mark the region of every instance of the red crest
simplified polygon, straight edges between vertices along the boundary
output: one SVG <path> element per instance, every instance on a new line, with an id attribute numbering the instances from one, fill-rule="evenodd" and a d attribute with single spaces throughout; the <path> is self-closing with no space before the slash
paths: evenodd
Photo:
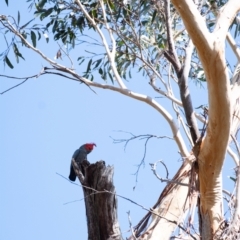
<path id="1" fill-rule="evenodd" d="M 94 143 L 87 143 L 86 142 L 85 147 L 88 151 L 92 151 L 95 145 L 96 147 L 96 144 Z"/>

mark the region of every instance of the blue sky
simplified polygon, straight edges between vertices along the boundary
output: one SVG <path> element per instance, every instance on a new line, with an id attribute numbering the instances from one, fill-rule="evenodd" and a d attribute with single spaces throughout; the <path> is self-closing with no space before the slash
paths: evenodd
<path id="1" fill-rule="evenodd" d="M 151 207 L 156 201 L 165 185 L 155 178 L 150 169 L 149 164 L 161 159 L 168 165 L 171 178 L 181 164 L 181 159 L 174 141 L 170 140 L 154 139 L 150 140 L 147 148 L 146 165 L 140 169 L 137 187 L 134 192 L 136 165 L 140 163 L 144 150 L 144 141 L 131 141 L 124 152 L 124 144 L 114 144 L 111 137 L 118 139 L 129 138 L 128 134 L 118 131 L 126 131 L 135 134 L 153 134 L 161 136 L 172 136 L 169 128 L 164 119 L 153 109 L 145 104 L 108 90 L 96 89 L 96 95 L 85 86 L 73 81 L 52 75 L 46 75 L 39 78 L 30 80 L 0 97 L 1 130 L 0 161 L 1 176 L 0 187 L 1 196 L 0 201 L 0 239 L 13 240 L 17 239 L 34 240 L 51 239 L 87 239 L 87 233 L 84 200 L 64 205 L 65 203 L 82 199 L 83 195 L 81 188 L 65 180 L 55 173 L 68 177 L 71 157 L 74 151 L 82 144 L 88 142 L 94 142 L 98 145 L 89 156 L 88 160 L 92 163 L 103 159 L 107 165 L 113 165 L 115 170 L 114 181 L 117 193 L 133 200 L 146 207 Z M 22 51 L 26 60 L 16 65 L 13 55 L 9 56 L 14 64 L 13 71 L 1 63 L 0 68 L 1 74 L 23 77 L 39 73 L 42 67 L 48 65 L 31 50 L 26 49 Z M 123 236 L 129 236 L 129 225 L 126 211 L 130 211 L 133 225 L 137 224 L 146 212 L 140 208 L 125 200 L 118 198 L 118 215 Z M 15 3 L 11 0 L 7 8 L 4 0 L 0 2 L 0 14 L 17 16 L 17 10 L 21 11 L 21 20 L 23 24 L 33 17 L 27 10 L 27 4 L 22 0 Z M 158 97 L 150 87 L 147 79 L 137 76 L 126 83 L 129 88 L 135 91 Z M 206 87 L 199 89 L 191 81 L 190 85 L 193 93 L 194 107 L 207 103 Z M 43 39 L 36 45 L 44 52 L 53 59 L 59 47 L 51 38 L 48 45 Z M 0 77 L 0 92 L 20 82 L 19 81 Z M 229 160 L 223 175 L 224 182 L 232 171 L 233 163 Z M 161 98 L 157 100 L 165 106 L 170 106 L 168 99 Z M 1 52 L 5 47 L 4 42 L 1 35 Z M 232 187 L 232 182 L 224 183 L 228 187 Z M 77 60 L 78 51 L 72 55 Z"/>

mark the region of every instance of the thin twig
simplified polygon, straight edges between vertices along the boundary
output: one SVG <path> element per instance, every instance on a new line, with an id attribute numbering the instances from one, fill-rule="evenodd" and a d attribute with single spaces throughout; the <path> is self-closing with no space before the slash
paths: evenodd
<path id="1" fill-rule="evenodd" d="M 240 159 L 240 149 L 237 141 L 235 137 L 231 134 L 231 136 L 235 144 L 238 154 L 238 155 Z"/>
<path id="2" fill-rule="evenodd" d="M 120 131 L 118 132 L 122 132 L 130 134 L 132 136 L 128 139 L 115 139 L 111 137 L 112 138 L 114 143 L 120 143 L 125 142 L 124 149 L 125 150 L 129 142 L 136 139 L 142 140 L 144 139 L 146 140 L 144 146 L 144 151 L 143 156 L 140 162 L 137 166 L 137 169 L 135 173 L 133 174 L 136 176 L 136 180 L 135 182 L 136 184 L 133 189 L 135 189 L 138 181 L 138 176 L 140 169 L 141 166 L 144 166 L 145 162 L 146 155 L 147 149 L 147 145 L 148 141 L 152 138 L 156 138 L 158 139 L 163 138 L 167 138 L 173 140 L 174 140 L 173 138 L 165 136 L 158 136 L 149 134 L 135 135 L 133 133 L 129 132 Z"/>
<path id="3" fill-rule="evenodd" d="M 172 183 L 175 184 L 188 187 L 191 185 L 183 183 L 182 183 L 178 181 L 173 180 L 169 180 L 168 177 L 168 171 L 166 166 L 163 162 L 162 160 L 158 160 L 158 161 L 153 164 L 154 163 L 150 163 L 151 169 L 156 177 L 162 182 Z M 156 167 L 158 162 L 162 163 L 165 168 L 167 172 L 167 177 L 165 178 L 160 177 L 157 173 L 156 171 Z"/>
<path id="4" fill-rule="evenodd" d="M 130 211 L 127 212 L 128 216 L 129 226 L 131 230 L 132 235 L 135 240 L 137 240 L 137 238 L 136 237 L 133 229 L 131 220 L 130 215 Z"/>
<path id="5" fill-rule="evenodd" d="M 2 95 L 7 92 L 25 83 L 29 78 L 26 78 L 25 80 L 18 84 L 13 86 L 14 87 L 11 87 L 4 91 L 0 93 Z"/>
<path id="6" fill-rule="evenodd" d="M 166 173 L 166 179 L 168 179 L 169 174 L 168 169 L 166 165 L 162 160 L 160 160 L 156 161 L 153 165 L 153 163 L 149 163 L 152 169 L 151 169 L 158 178 L 159 178 L 157 172 L 156 174 L 156 169 L 157 165 L 159 162 L 165 167 Z"/>

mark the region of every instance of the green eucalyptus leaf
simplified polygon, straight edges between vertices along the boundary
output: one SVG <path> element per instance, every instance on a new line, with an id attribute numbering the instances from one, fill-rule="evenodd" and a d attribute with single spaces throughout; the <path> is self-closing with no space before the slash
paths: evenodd
<path id="1" fill-rule="evenodd" d="M 32 32 L 31 30 L 31 39 L 34 47 L 36 47 L 36 35 L 33 30 Z"/>
<path id="2" fill-rule="evenodd" d="M 54 9 L 55 8 L 50 8 L 48 9 L 41 14 L 40 16 L 40 20 L 42 20 L 50 15 Z"/>
<path id="3" fill-rule="evenodd" d="M 19 57 L 20 57 L 24 60 L 25 60 L 21 53 L 20 53 L 18 48 L 16 44 L 14 42 L 13 44 L 13 50 L 16 58 L 17 64 L 19 61 Z"/>
<path id="4" fill-rule="evenodd" d="M 12 69 L 14 68 L 14 67 L 7 56 L 5 56 L 5 59 L 4 59 L 7 65 Z"/>
<path id="5" fill-rule="evenodd" d="M 91 68 L 92 60 L 91 58 L 88 64 L 86 72 L 90 72 Z"/>
<path id="6" fill-rule="evenodd" d="M 35 19 L 31 19 L 31 20 L 27 22 L 27 23 L 20 27 L 20 29 L 23 29 L 30 23 Z"/>
<path id="7" fill-rule="evenodd" d="M 98 68 L 98 67 L 102 61 L 102 58 L 99 59 L 94 62 L 95 64 L 94 69 Z"/>
<path id="8" fill-rule="evenodd" d="M 41 38 L 41 34 L 38 30 L 38 42 Z"/>
<path id="9" fill-rule="evenodd" d="M 101 67 L 98 72 L 99 72 L 100 75 L 103 75 L 103 71 Z"/>
<path id="10" fill-rule="evenodd" d="M 18 10 L 18 26 L 20 22 L 20 12 Z"/>
<path id="11" fill-rule="evenodd" d="M 157 13 L 157 10 L 155 10 L 152 17 L 151 23 L 152 25 L 154 21 Z"/>
<path id="12" fill-rule="evenodd" d="M 114 82 L 111 72 L 110 74 L 110 72 L 109 70 L 108 73 L 110 79 L 113 84 Z"/>

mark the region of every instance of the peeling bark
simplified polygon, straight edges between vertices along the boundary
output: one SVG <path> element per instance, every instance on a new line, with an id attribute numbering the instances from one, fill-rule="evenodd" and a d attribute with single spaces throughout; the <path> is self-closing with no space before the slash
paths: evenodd
<path id="1" fill-rule="evenodd" d="M 189 207 L 188 195 L 189 189 L 187 185 L 190 181 L 190 172 L 192 164 L 195 158 L 192 154 L 184 162 L 172 180 L 185 184 L 185 187 L 179 184 L 173 183 L 168 183 L 162 192 L 157 202 L 152 208 L 155 213 L 161 217 L 159 217 L 149 212 L 139 223 L 135 228 L 135 233 L 139 240 L 157 240 L 159 239 L 164 240 L 168 240 L 182 219 L 182 217 Z M 133 240 L 134 238 L 130 236 L 129 240 Z"/>

